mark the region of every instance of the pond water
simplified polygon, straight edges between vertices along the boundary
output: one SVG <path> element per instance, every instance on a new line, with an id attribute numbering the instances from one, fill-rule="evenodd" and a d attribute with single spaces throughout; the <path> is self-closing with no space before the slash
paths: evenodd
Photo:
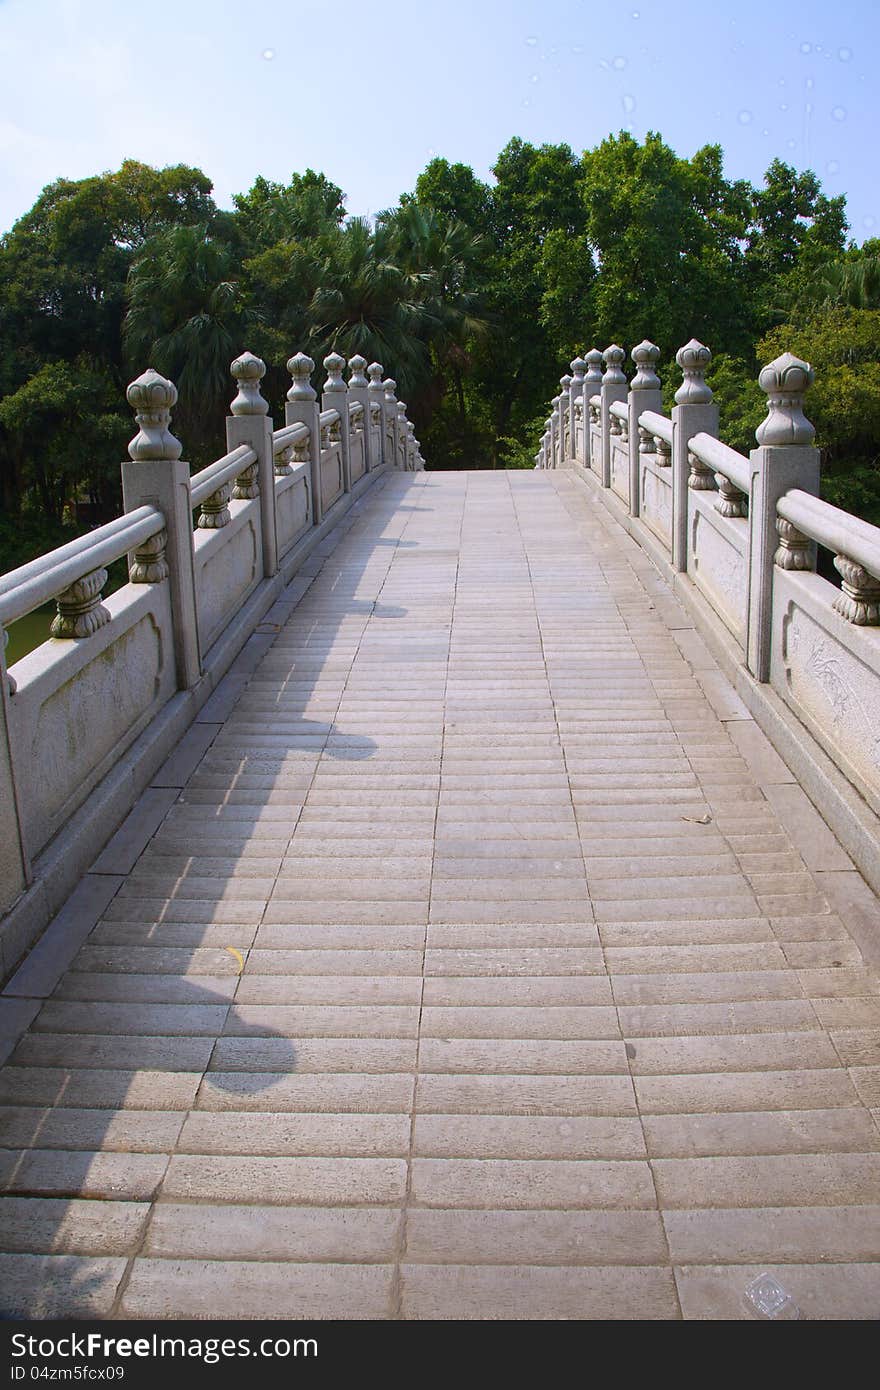
<path id="1" fill-rule="evenodd" d="M 6 648 L 6 663 L 8 667 L 26 655 L 49 637 L 49 628 L 57 608 L 53 601 L 8 626 L 9 643 Z"/>

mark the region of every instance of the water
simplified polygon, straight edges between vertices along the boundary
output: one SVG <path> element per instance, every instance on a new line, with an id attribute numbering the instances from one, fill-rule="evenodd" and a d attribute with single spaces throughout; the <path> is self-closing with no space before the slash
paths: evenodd
<path id="1" fill-rule="evenodd" d="M 49 638 L 49 628 L 56 611 L 55 602 L 50 602 L 7 627 L 9 640 L 6 650 L 6 663 L 8 667 L 25 656 Z"/>

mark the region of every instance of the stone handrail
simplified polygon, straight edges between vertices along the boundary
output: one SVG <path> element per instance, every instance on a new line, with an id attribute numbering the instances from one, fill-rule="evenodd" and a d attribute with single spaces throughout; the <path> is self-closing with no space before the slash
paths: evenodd
<path id="1" fill-rule="evenodd" d="M 275 431 L 260 385 L 267 366 L 247 351 L 230 366 L 237 389 L 226 423 L 227 453 L 193 475 L 169 426 L 177 388 L 150 368 L 126 392 L 139 428 L 121 468 L 124 515 L 0 579 L 0 974 L 6 974 L 42 929 L 123 818 L 304 560 L 377 476 L 392 468 L 419 470 L 424 464 L 413 427 L 381 365 L 354 356 L 348 364 L 335 353 L 324 360 L 328 378 L 320 405 L 310 380 L 315 363 L 300 352 L 287 362 L 292 377 L 282 429 Z M 54 597 L 59 607 L 48 640 L 6 670 L 4 627 Z M 106 565 L 128 553 L 129 582 L 105 598 Z"/>
<path id="2" fill-rule="evenodd" d="M 38 559 L 0 576 L 0 626 L 8 625 L 63 594 L 82 579 L 97 572 L 164 531 L 165 518 L 155 507 L 143 506 L 74 540 Z"/>
<path id="3" fill-rule="evenodd" d="M 708 434 L 700 432 L 688 440 L 688 449 L 698 460 L 716 473 L 720 473 L 736 486 L 743 494 L 748 495 L 750 488 L 749 462 L 746 458 L 719 440 Z M 671 423 L 670 425 L 670 444 L 671 442 Z"/>
<path id="4" fill-rule="evenodd" d="M 880 578 L 880 529 L 810 494 L 793 489 L 781 497 L 777 505 L 778 515 L 791 523 L 811 539 L 835 553 L 849 555 L 876 577 Z"/>
<path id="5" fill-rule="evenodd" d="M 257 463 L 258 459 L 253 449 L 246 445 L 241 445 L 192 476 L 190 483 L 191 504 L 194 509 L 206 499 L 234 480 L 247 468 Z"/>
<path id="6" fill-rule="evenodd" d="M 757 447 L 746 457 L 719 439 L 719 413 L 706 377 L 712 352 L 694 339 L 675 354 L 683 375 L 670 420 L 663 413 L 656 346 L 646 340 L 631 350 L 637 370 L 629 382 L 621 367 L 626 354 L 616 344 L 576 359 L 553 404 L 536 459 L 537 469 L 572 468 L 666 573 L 704 635 L 725 663 L 738 692 L 796 765 L 804 767 L 804 783 L 868 879 L 880 888 L 880 530 L 819 499 L 819 451 L 802 400 L 814 377 L 811 367 L 787 352 L 761 370 L 757 381 L 767 396 L 767 415 L 756 433 Z M 817 545 L 831 552 L 840 585 L 817 571 Z M 590 412 L 571 410 L 570 394 L 579 374 Z M 582 376 L 586 357 L 599 390 Z M 840 773 L 850 785 L 849 801 L 841 788 Z"/>
<path id="7" fill-rule="evenodd" d="M 640 427 L 656 439 L 660 439 L 672 446 L 672 421 L 656 411 L 643 411 L 638 418 L 638 423 Z"/>
<path id="8" fill-rule="evenodd" d="M 278 457 L 297 444 L 309 442 L 309 431 L 306 424 L 295 424 L 273 431 L 273 456 Z"/>

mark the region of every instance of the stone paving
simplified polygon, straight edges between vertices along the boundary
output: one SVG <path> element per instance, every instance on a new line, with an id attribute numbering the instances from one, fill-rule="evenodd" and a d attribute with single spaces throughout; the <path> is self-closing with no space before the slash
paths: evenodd
<path id="1" fill-rule="evenodd" d="M 862 881 L 718 669 L 652 564 L 565 472 L 397 474 L 367 496 L 338 544 L 270 615 L 251 675 L 239 665 L 85 886 L 101 916 L 55 987 L 37 987 L 46 952 L 3 998 L 27 1029 L 0 1075 L 2 1310 L 31 1316 L 465 1318 L 748 1318 L 744 1288 L 761 1271 L 773 1272 L 809 1318 L 876 1318 L 880 1312 L 879 985 L 831 904 L 867 900 Z"/>

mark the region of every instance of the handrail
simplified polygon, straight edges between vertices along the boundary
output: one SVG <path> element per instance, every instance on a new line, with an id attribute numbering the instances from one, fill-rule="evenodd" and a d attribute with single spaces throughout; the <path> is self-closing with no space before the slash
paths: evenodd
<path id="1" fill-rule="evenodd" d="M 601 396 L 598 394 L 589 397 L 589 404 L 599 407 L 601 406 Z"/>
<path id="2" fill-rule="evenodd" d="M 331 425 L 340 421 L 341 417 L 338 410 L 331 408 L 320 413 L 319 417 L 319 421 L 322 428 Z"/>
<path id="3" fill-rule="evenodd" d="M 300 422 L 283 427 L 273 432 L 273 456 L 276 457 L 290 447 L 299 443 L 309 440 L 310 436 L 309 426 L 304 423 Z"/>
<path id="4" fill-rule="evenodd" d="M 242 444 L 194 475 L 191 480 L 191 507 L 195 508 L 240 474 L 243 470 L 257 462 L 257 455 L 249 445 Z"/>
<path id="5" fill-rule="evenodd" d="M 349 414 L 350 420 L 362 415 L 363 415 L 364 411 L 363 403 L 359 401 L 354 401 L 349 403 Z"/>
<path id="6" fill-rule="evenodd" d="M 698 460 L 730 480 L 736 488 L 747 496 L 750 492 L 751 482 L 749 462 L 744 456 L 707 433 L 701 432 L 692 437 L 688 442 L 688 449 Z"/>
<path id="7" fill-rule="evenodd" d="M 799 531 L 836 554 L 845 556 L 864 568 L 875 578 L 880 578 L 880 529 L 834 506 L 798 489 L 793 489 L 784 495 L 777 504 L 777 514 L 793 525 Z"/>
<path id="8" fill-rule="evenodd" d="M 609 408 L 609 413 L 613 416 L 625 422 L 628 421 L 628 408 L 626 403 L 622 401 L 611 401 Z"/>
<path id="9" fill-rule="evenodd" d="M 649 410 L 642 412 L 638 418 L 638 425 L 652 435 L 662 439 L 671 446 L 672 442 L 672 422 L 660 413 Z"/>
<path id="10" fill-rule="evenodd" d="M 84 576 L 102 568 L 143 544 L 165 528 L 164 514 L 153 506 L 145 505 L 5 575 L 0 582 L 0 625 L 12 623 L 61 594 Z"/>
<path id="11" fill-rule="evenodd" d="M 48 565 L 54 567 L 92 548 L 96 542 L 95 537 L 106 538 L 128 528 L 132 517 L 141 515 L 145 508 L 141 508 L 136 511 L 124 514 L 17 568 L 0 575 L 0 597 L 33 577 L 45 573 Z"/>

